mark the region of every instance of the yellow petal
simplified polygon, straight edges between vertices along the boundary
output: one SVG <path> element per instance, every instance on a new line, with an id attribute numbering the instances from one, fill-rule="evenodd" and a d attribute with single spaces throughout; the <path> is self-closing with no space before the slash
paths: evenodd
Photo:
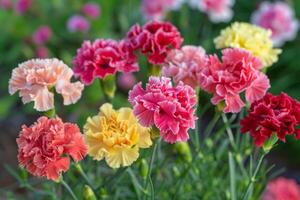
<path id="1" fill-rule="evenodd" d="M 106 161 L 109 166 L 113 168 L 118 168 L 122 166 L 123 167 L 131 165 L 134 161 L 136 161 L 139 155 L 137 146 L 136 146 L 132 148 L 117 148 L 113 151 L 108 152 L 106 155 Z"/>
<path id="2" fill-rule="evenodd" d="M 103 115 L 107 118 L 109 118 L 113 116 L 114 115 L 116 115 L 116 112 L 115 111 L 110 103 L 106 103 L 104 104 L 100 107 L 100 111 L 101 115 Z"/>
<path id="3" fill-rule="evenodd" d="M 140 125 L 139 124 L 137 132 L 139 133 L 139 137 L 138 146 L 141 148 L 147 148 L 151 146 L 152 144 L 151 136 L 150 133 L 150 129 L 148 128 L 143 127 Z"/>

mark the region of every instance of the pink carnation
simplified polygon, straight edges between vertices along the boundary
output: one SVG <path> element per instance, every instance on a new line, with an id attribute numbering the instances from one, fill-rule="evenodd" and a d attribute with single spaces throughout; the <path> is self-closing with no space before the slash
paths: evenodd
<path id="1" fill-rule="evenodd" d="M 283 177 L 281 177 L 269 182 L 265 191 L 262 196 L 262 200 L 300 200 L 300 190 L 299 186 L 294 179 L 287 179 Z"/>
<path id="2" fill-rule="evenodd" d="M 276 2 L 272 3 L 268 2 L 263 2 L 256 11 L 252 14 L 252 22 L 255 24 L 272 31 L 272 39 L 275 46 L 280 46 L 286 41 L 295 39 L 297 32 L 299 28 L 299 21 L 295 18 L 295 14 L 291 7 L 287 3 L 283 2 Z"/>
<path id="3" fill-rule="evenodd" d="M 71 83 L 71 78 L 73 75 L 73 71 L 66 65 L 61 61 L 57 59 L 33 59 L 20 64 L 19 66 L 13 70 L 11 78 L 9 82 L 9 93 L 13 94 L 19 90 L 19 95 L 22 99 L 23 103 L 34 102 L 34 108 L 39 111 L 46 111 L 54 108 L 54 94 L 48 89 L 54 88 L 58 94 L 63 95 L 64 105 L 68 105 L 77 102 L 81 96 L 81 93 L 84 87 L 80 82 Z"/>
<path id="4" fill-rule="evenodd" d="M 81 160 L 87 155 L 87 148 L 84 142 L 84 140 L 77 125 L 70 123 L 63 123 L 61 119 L 59 118 L 48 119 L 47 117 L 40 117 L 34 124 L 29 127 L 23 125 L 18 139 L 17 137 L 18 151 L 18 158 L 20 166 L 26 168 L 29 172 L 35 176 L 44 177 L 51 180 L 57 180 L 62 172 L 66 172 L 68 170 L 70 163 L 70 156 L 76 162 Z"/>
<path id="5" fill-rule="evenodd" d="M 67 23 L 67 27 L 70 32 L 86 32 L 88 31 L 90 27 L 90 23 L 87 20 L 87 19 L 80 15 L 72 15 L 74 16 L 70 17 Z"/>
<path id="6" fill-rule="evenodd" d="M 135 76 L 131 73 L 122 73 L 118 76 L 118 80 L 117 82 L 119 87 L 123 89 L 124 90 L 128 90 L 132 88 L 136 83 L 137 81 Z"/>
<path id="7" fill-rule="evenodd" d="M 19 14 L 24 14 L 30 7 L 32 3 L 32 0 L 17 0 L 17 1 L 15 5 L 15 11 Z"/>
<path id="8" fill-rule="evenodd" d="M 44 46 L 38 46 L 36 49 L 36 57 L 39 58 L 43 58 L 41 59 L 48 58 L 49 54 L 48 48 Z"/>
<path id="9" fill-rule="evenodd" d="M 35 32 L 32 37 L 33 42 L 38 45 L 40 45 L 46 43 L 48 41 L 52 34 L 51 28 L 48 26 L 40 26 Z"/>
<path id="10" fill-rule="evenodd" d="M 96 19 L 100 14 L 100 8 L 98 4 L 94 3 L 88 3 L 84 4 L 82 8 L 82 12 L 87 16 L 92 17 L 90 18 Z"/>
<path id="11" fill-rule="evenodd" d="M 244 91 L 245 91 L 246 100 L 251 103 L 262 98 L 265 94 L 268 88 L 270 87 L 269 80 L 266 75 L 259 71 L 262 67 L 262 62 L 248 51 L 235 48 L 237 49 L 226 49 L 222 51 L 222 61 L 220 61 L 216 55 L 209 56 L 208 61 L 206 66 L 199 75 L 200 87 L 204 90 L 214 95 L 211 101 L 215 105 L 225 100 L 225 105 L 224 112 L 229 112 L 236 113 L 240 111 L 244 104 L 239 95 Z"/>
<path id="12" fill-rule="evenodd" d="M 163 75 L 168 77 L 172 77 L 174 81 L 176 84 L 180 82 L 181 81 L 189 85 L 194 88 L 198 85 L 198 76 L 200 72 L 205 65 L 206 57 L 205 51 L 202 47 L 190 46 L 184 46 L 180 49 L 176 49 L 172 50 L 169 52 L 165 62 L 163 65 L 162 72 Z"/>
<path id="13" fill-rule="evenodd" d="M 158 128 L 163 139 L 169 143 L 174 143 L 180 141 L 187 141 L 189 137 L 188 133 L 188 129 L 195 127 L 195 122 L 196 118 L 194 114 L 195 110 L 194 107 L 196 103 L 196 98 L 195 91 L 191 87 L 180 82 L 178 85 L 173 87 L 169 78 L 163 77 L 150 77 L 145 89 L 142 88 L 141 83 L 138 83 L 129 93 L 129 100 L 133 107 L 133 111 L 135 115 L 139 120 L 142 125 L 148 127 L 154 125 Z"/>
<path id="14" fill-rule="evenodd" d="M 105 78 L 107 75 L 114 74 L 118 71 L 126 72 L 130 72 L 137 71 L 139 67 L 136 61 L 136 57 L 133 53 L 131 46 L 127 43 L 123 41 L 119 42 L 112 40 L 107 40 L 99 39 L 93 42 L 87 41 L 83 42 L 81 48 L 77 50 L 77 54 L 73 61 L 73 69 L 76 76 L 80 78 L 81 82 L 87 85 L 91 84 L 95 78 Z"/>
<path id="15" fill-rule="evenodd" d="M 166 57 L 168 52 L 173 48 L 180 48 L 183 41 L 183 39 L 180 34 L 176 27 L 170 23 L 164 22 L 153 21 L 149 22 L 142 27 L 138 24 L 132 27 L 127 34 L 127 40 L 130 44 L 134 50 L 140 49 L 141 53 L 147 56 L 150 63 L 155 64 L 162 64 Z"/>
<path id="16" fill-rule="evenodd" d="M 208 15 L 211 21 L 216 23 L 221 22 L 226 22 L 230 21 L 233 15 L 233 12 L 231 8 L 233 6 L 234 2 L 234 0 L 190 0 L 190 4 L 191 6 L 200 10 Z"/>
<path id="17" fill-rule="evenodd" d="M 0 7 L 1 9 L 5 9 L 6 10 L 11 8 L 12 7 L 12 3 L 11 0 L 0 0 Z"/>

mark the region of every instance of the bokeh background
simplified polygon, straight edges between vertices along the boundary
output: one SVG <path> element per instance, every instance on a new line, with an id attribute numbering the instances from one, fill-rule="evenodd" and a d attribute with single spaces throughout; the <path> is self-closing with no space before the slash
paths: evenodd
<path id="1" fill-rule="evenodd" d="M 0 32 L 0 187 L 9 187 L 14 185 L 15 181 L 4 169 L 4 164 L 17 168 L 17 152 L 15 140 L 22 123 L 29 124 L 35 120 L 37 115 L 32 108 L 32 104 L 23 105 L 17 95 L 9 96 L 8 91 L 8 82 L 12 71 L 19 63 L 31 58 L 42 57 L 56 57 L 62 59 L 67 65 L 72 66 L 72 59 L 83 40 L 92 40 L 98 38 L 105 38 L 122 39 L 132 24 L 146 22 L 141 9 L 141 0 L 100 0 L 96 1 L 72 0 L 34 0 L 23 10 L 16 8 L 15 1 L 2 0 L 2 2 L 12 2 L 9 6 L 1 6 L 0 11 L 0 21 L 1 25 Z M 212 40 L 221 32 L 219 31 L 231 23 L 212 23 L 205 14 L 184 4 L 179 10 L 167 12 L 166 20 L 170 21 L 178 27 L 184 39 L 184 44 L 202 45 L 208 53 L 216 52 Z M 300 61 L 299 57 L 300 47 L 300 33 L 294 40 L 286 43 L 282 46 L 283 52 L 280 56 L 278 62 L 269 69 L 267 73 L 271 81 L 271 93 L 278 94 L 283 91 L 300 101 Z M 97 113 L 97 108 L 102 95 L 97 83 L 85 89 L 83 97 L 76 106 L 60 107 L 58 109 L 61 116 L 69 121 L 77 121 L 81 126 L 87 116 Z M 268 158 L 270 163 L 275 163 L 280 167 L 285 168 L 285 175 L 300 180 L 300 159 L 299 155 L 300 143 L 290 138 L 287 143 L 279 145 Z M 236 0 L 233 8 L 234 16 L 231 22 L 236 21 L 249 22 L 251 14 L 256 10 L 261 1 L 255 0 Z M 41 45 L 33 40 L 33 34 L 42 26 L 48 26 L 49 40 Z M 82 6 L 89 2 L 97 4 L 101 10 L 97 17 L 85 16 Z M 116 106 L 127 101 L 127 94 L 128 88 L 120 86 L 113 101 Z M 85 21 L 81 26 L 86 31 L 76 31 L 68 24 L 74 15 L 83 17 Z M 300 20 L 300 0 L 291 0 L 289 1 L 296 13 L 296 17 Z M 146 68 L 144 60 L 140 60 L 141 72 L 135 75 L 135 80 L 143 79 L 142 75 Z"/>

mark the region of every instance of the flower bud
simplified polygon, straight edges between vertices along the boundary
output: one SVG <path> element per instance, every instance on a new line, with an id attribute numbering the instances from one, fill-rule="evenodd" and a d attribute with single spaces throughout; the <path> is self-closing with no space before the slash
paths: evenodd
<path id="1" fill-rule="evenodd" d="M 263 149 L 265 153 L 267 153 L 271 150 L 278 140 L 278 138 L 274 132 L 271 137 L 267 140 L 265 142 L 263 145 Z"/>
<path id="2" fill-rule="evenodd" d="M 110 75 L 106 76 L 103 80 L 99 80 L 101 81 L 103 91 L 109 98 L 113 98 L 115 94 L 116 89 L 116 85 L 115 76 L 113 75 Z"/>
<path id="3" fill-rule="evenodd" d="M 83 200 L 97 200 L 97 199 L 92 189 L 87 185 L 85 185 L 83 189 Z"/>
<path id="4" fill-rule="evenodd" d="M 149 167 L 147 161 L 143 158 L 142 160 L 141 158 L 140 167 L 140 173 L 142 178 L 145 179 L 147 178 Z"/>
<path id="5" fill-rule="evenodd" d="M 185 161 L 190 162 L 192 161 L 192 157 L 191 153 L 190 148 L 187 142 L 178 142 L 174 144 L 174 148 L 175 152 L 181 155 Z"/>
<path id="6" fill-rule="evenodd" d="M 156 126 L 152 126 L 151 128 L 150 135 L 151 133 L 151 138 L 152 140 L 156 139 L 160 137 L 160 131 Z"/>

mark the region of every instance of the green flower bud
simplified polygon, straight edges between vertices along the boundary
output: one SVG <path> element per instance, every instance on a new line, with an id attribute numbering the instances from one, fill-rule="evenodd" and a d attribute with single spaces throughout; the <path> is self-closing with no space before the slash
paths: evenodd
<path id="1" fill-rule="evenodd" d="M 83 192 L 83 200 L 97 200 L 97 199 L 93 191 L 88 185 L 84 185 Z"/>
<path id="2" fill-rule="evenodd" d="M 191 153 L 190 148 L 187 142 L 178 142 L 174 144 L 174 148 L 175 152 L 181 155 L 185 161 L 190 162 L 192 161 L 192 157 Z"/>
<path id="3" fill-rule="evenodd" d="M 148 70 L 149 77 L 150 76 L 159 76 L 161 72 L 161 67 L 157 65 L 149 65 Z"/>
<path id="4" fill-rule="evenodd" d="M 19 168 L 18 172 L 20 177 L 23 181 L 27 181 L 28 177 L 28 172 L 23 168 Z"/>
<path id="5" fill-rule="evenodd" d="M 140 173 L 142 178 L 145 179 L 147 178 L 149 167 L 147 161 L 143 158 L 140 163 Z"/>
<path id="6" fill-rule="evenodd" d="M 278 138 L 276 134 L 274 132 L 271 137 L 267 140 L 265 142 L 263 145 L 263 149 L 265 153 L 267 153 L 271 150 L 278 140 Z"/>
<path id="7" fill-rule="evenodd" d="M 100 195 L 101 199 L 108 199 L 109 196 L 108 195 L 107 189 L 105 188 L 101 188 L 100 191 Z"/>
<path id="8" fill-rule="evenodd" d="M 152 126 L 150 131 L 151 139 L 154 140 L 160 137 L 160 131 L 156 126 Z"/>
<path id="9" fill-rule="evenodd" d="M 115 76 L 113 75 L 109 75 L 107 76 L 102 80 L 100 80 L 100 83 L 104 93 L 110 98 L 113 98 L 115 94 L 116 89 Z"/>
<path id="10" fill-rule="evenodd" d="M 175 177 L 179 177 L 180 176 L 180 172 L 178 168 L 174 165 L 172 168 L 173 174 L 174 172 Z"/>

